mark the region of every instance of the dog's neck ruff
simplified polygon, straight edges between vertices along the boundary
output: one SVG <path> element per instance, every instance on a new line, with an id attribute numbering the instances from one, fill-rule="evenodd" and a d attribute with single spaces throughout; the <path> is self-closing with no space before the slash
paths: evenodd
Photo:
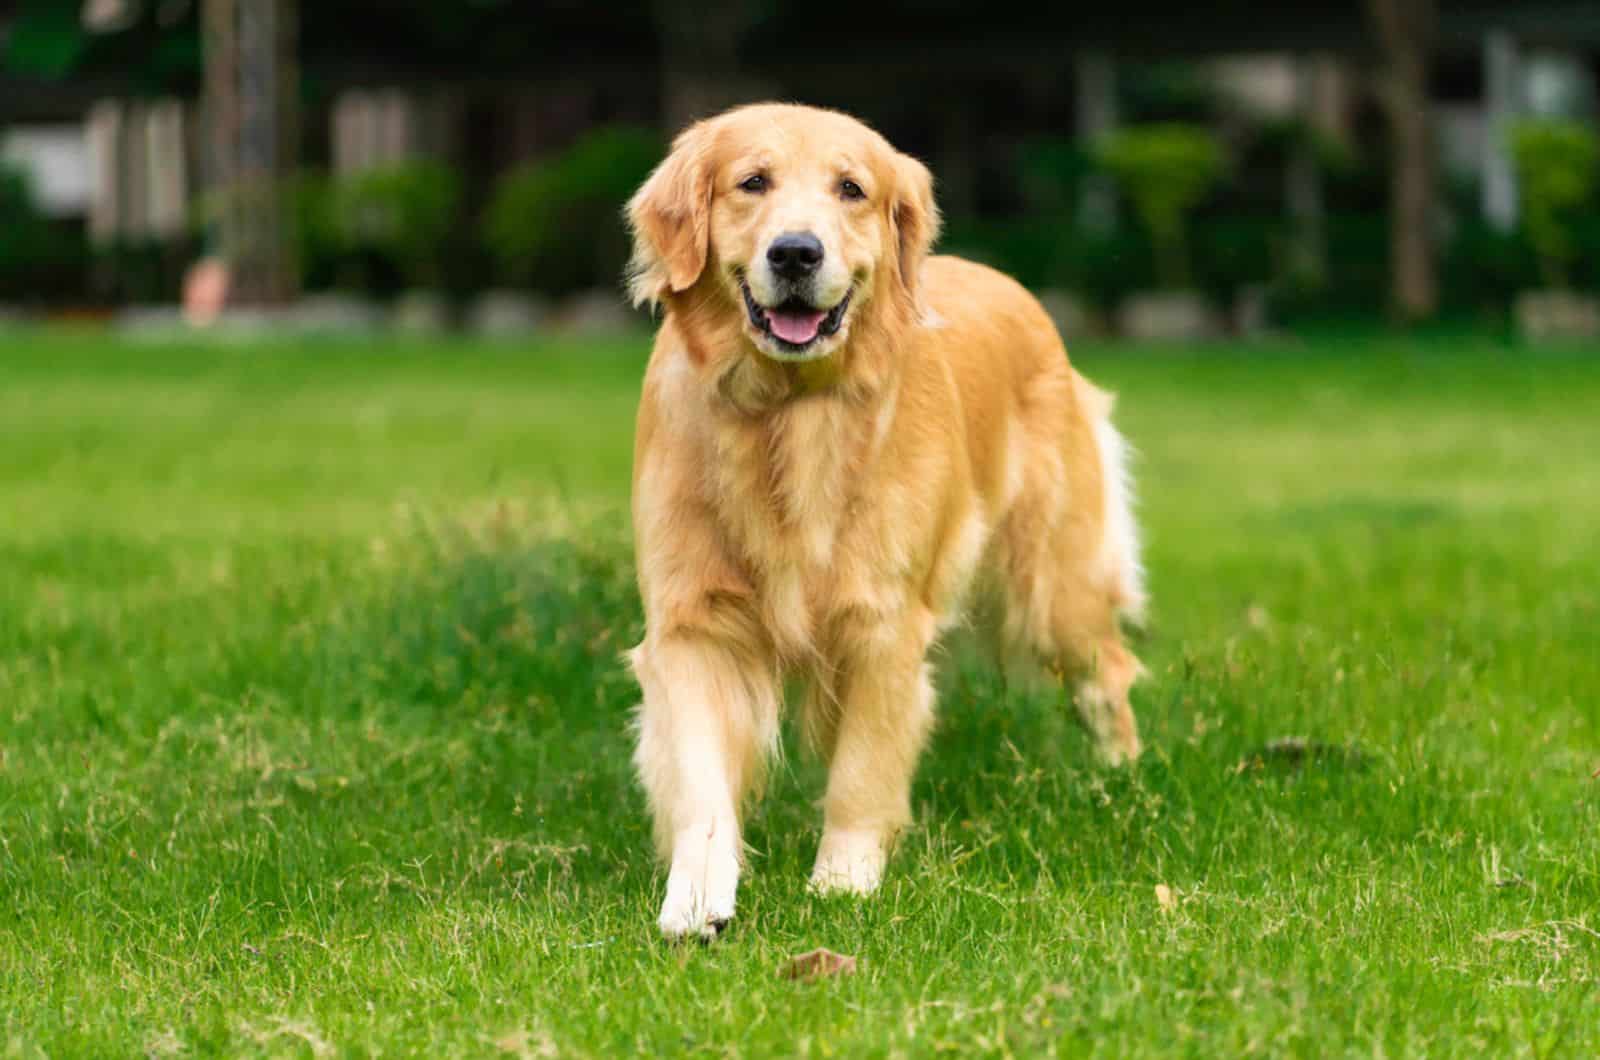
<path id="1" fill-rule="evenodd" d="M 717 394 L 729 407 L 746 416 L 760 416 L 802 400 L 821 398 L 833 398 L 857 404 L 869 404 L 888 390 L 891 380 L 887 372 L 870 370 L 856 358 L 846 359 L 849 350 L 841 350 L 812 362 L 790 363 L 774 361 L 753 350 L 745 350 L 725 363 L 717 373 Z"/>

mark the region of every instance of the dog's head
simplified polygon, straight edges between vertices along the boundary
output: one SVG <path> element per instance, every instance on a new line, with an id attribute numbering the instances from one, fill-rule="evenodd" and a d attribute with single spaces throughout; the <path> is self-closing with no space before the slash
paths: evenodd
<path id="1" fill-rule="evenodd" d="M 893 149 L 878 133 L 846 115 L 802 106 L 770 104 L 740 108 L 691 126 L 676 139 L 672 151 L 633 198 L 626 209 L 636 242 L 630 284 L 636 303 L 663 303 L 685 295 L 717 299 L 742 315 L 744 336 L 758 353 L 777 361 L 809 361 L 827 356 L 848 343 L 854 321 L 869 303 L 896 304 L 914 311 L 918 271 L 939 229 L 930 174 L 921 163 Z"/>

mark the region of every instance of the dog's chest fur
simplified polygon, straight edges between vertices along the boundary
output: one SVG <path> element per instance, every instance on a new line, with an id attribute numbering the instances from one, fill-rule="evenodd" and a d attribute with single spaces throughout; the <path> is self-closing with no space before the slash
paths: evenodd
<path id="1" fill-rule="evenodd" d="M 715 451 L 707 467 L 713 507 L 755 593 L 763 621 L 781 655 L 795 662 L 825 651 L 829 622 L 843 611 L 867 609 L 878 613 L 895 605 L 911 567 L 906 528 L 899 521 L 902 489 L 879 481 L 875 470 L 893 409 L 890 402 L 867 414 L 844 398 L 829 396 L 794 401 L 758 417 L 741 417 L 723 422 L 714 432 Z"/>

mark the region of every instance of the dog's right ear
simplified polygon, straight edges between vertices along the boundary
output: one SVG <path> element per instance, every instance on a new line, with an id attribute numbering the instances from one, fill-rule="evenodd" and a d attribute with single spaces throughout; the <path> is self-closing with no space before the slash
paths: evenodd
<path id="1" fill-rule="evenodd" d="M 709 225 L 712 190 L 711 139 L 704 121 L 688 128 L 675 139 L 672 150 L 628 203 L 625 214 L 635 242 L 628 272 L 629 291 L 635 305 L 659 304 L 671 293 L 685 291 L 695 284 L 706 266 L 709 249 Z"/>

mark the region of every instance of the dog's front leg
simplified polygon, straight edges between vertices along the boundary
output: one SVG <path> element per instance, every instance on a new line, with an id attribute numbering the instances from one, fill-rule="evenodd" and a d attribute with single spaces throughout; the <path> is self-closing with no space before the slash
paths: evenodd
<path id="1" fill-rule="evenodd" d="M 739 814 L 744 796 L 759 780 L 765 759 L 777 741 L 780 683 L 768 654 L 699 634 L 650 637 L 632 654 L 633 667 L 643 690 L 635 763 L 652 808 L 657 847 L 670 864 L 667 891 L 658 922 L 666 937 L 715 936 L 733 915 L 742 854 Z"/>
<path id="2" fill-rule="evenodd" d="M 893 837 L 910 821 L 910 790 L 918 759 L 932 724 L 934 693 L 925 657 L 933 636 L 933 616 L 917 613 L 892 619 L 856 620 L 846 624 L 839 639 L 843 657 L 839 662 L 838 715 L 832 738 L 828 785 L 824 801 L 824 829 L 810 886 L 819 893 L 846 892 L 867 895 L 880 885 Z"/>

